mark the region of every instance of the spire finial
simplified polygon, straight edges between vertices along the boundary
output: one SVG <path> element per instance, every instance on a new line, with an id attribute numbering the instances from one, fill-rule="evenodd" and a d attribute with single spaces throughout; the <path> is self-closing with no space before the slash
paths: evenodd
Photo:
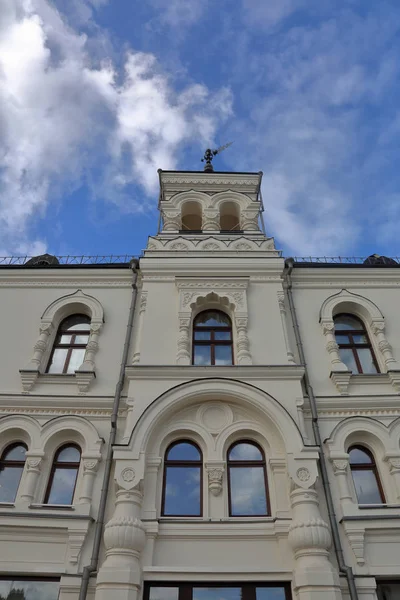
<path id="1" fill-rule="evenodd" d="M 200 161 L 205 162 L 204 169 L 205 172 L 212 172 L 214 171 L 212 163 L 213 158 L 231 145 L 234 142 L 230 142 L 218 148 L 213 150 L 209 148 L 207 149 L 206 150 L 204 156 Z"/>

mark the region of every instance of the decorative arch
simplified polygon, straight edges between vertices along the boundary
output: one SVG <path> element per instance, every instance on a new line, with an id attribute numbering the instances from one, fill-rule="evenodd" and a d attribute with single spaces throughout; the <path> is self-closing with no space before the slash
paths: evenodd
<path id="1" fill-rule="evenodd" d="M 210 511 L 209 494 L 218 496 L 227 484 L 227 447 L 239 440 L 251 440 L 262 448 L 266 459 L 272 513 L 289 514 L 287 487 L 288 474 L 297 487 L 308 488 L 316 481 L 318 453 L 315 449 L 305 446 L 298 426 L 291 414 L 275 399 L 264 391 L 241 381 L 216 378 L 195 380 L 177 386 L 167 391 L 154 400 L 131 425 L 132 431 L 126 432 L 125 439 L 129 439 L 127 446 L 114 446 L 114 456 L 116 463 L 115 474 L 117 485 L 124 490 L 141 489 L 144 493 L 143 517 L 148 518 L 157 518 L 162 500 L 163 481 L 161 468 L 166 449 L 171 443 L 180 439 L 192 440 L 201 448 L 204 464 L 204 473 L 207 477 L 203 491 L 204 499 L 204 510 L 203 515 L 206 519 Z"/>
<path id="2" fill-rule="evenodd" d="M 348 312 L 357 316 L 366 321 L 370 324 L 375 321 L 384 321 L 384 317 L 377 305 L 370 300 L 360 295 L 351 292 L 343 288 L 341 291 L 327 298 L 322 305 L 320 311 L 320 322 L 333 319 L 336 314 Z"/>
<path id="3" fill-rule="evenodd" d="M 104 312 L 101 303 L 94 297 L 86 294 L 80 288 L 72 294 L 64 296 L 56 300 L 48 306 L 42 315 L 41 319 L 42 323 L 50 323 L 56 326 L 66 317 L 77 312 L 85 314 L 91 318 L 92 323 L 103 323 L 104 319 Z"/>
<path id="4" fill-rule="evenodd" d="M 154 400 L 141 414 L 133 428 L 128 445 L 125 449 L 115 448 L 116 457 L 121 456 L 127 452 L 137 461 L 143 453 L 149 452 L 149 445 L 153 446 L 152 440 L 158 439 L 156 431 L 162 431 L 162 438 L 165 434 L 165 422 L 171 417 L 191 405 L 206 402 L 218 401 L 222 403 L 232 401 L 248 407 L 267 419 L 280 442 L 280 449 L 288 454 L 296 455 L 309 452 L 304 446 L 303 439 L 299 428 L 294 419 L 281 403 L 270 395 L 256 387 L 240 381 L 229 379 L 205 379 L 194 380 L 170 389 Z M 223 455 L 216 455 L 217 450 L 222 452 L 226 437 L 222 436 L 221 441 L 217 440 L 212 454 L 207 458 L 218 459 Z M 205 428 L 196 430 L 208 443 L 212 439 Z M 179 420 L 174 423 L 178 428 Z M 227 427 L 228 435 L 232 432 Z M 155 451 L 151 446 L 150 453 Z"/>
<path id="5" fill-rule="evenodd" d="M 104 319 L 104 312 L 101 303 L 95 298 L 84 293 L 80 289 L 72 294 L 64 296 L 56 300 L 47 307 L 41 318 L 39 337 L 34 347 L 34 353 L 29 363 L 20 372 L 24 392 L 30 392 L 35 384 L 39 375 L 44 373 L 47 365 L 60 323 L 67 317 L 76 314 L 83 314 L 90 317 L 90 333 L 83 363 L 75 373 L 76 381 L 80 392 L 86 392 L 95 376 L 95 356 L 98 350 L 98 340 Z"/>
<path id="6" fill-rule="evenodd" d="M 387 428 L 383 423 L 371 417 L 349 417 L 340 421 L 333 430 L 330 437 L 325 441 L 331 456 L 338 454 L 347 452 L 347 447 L 353 444 L 361 444 L 365 445 L 373 452 L 378 451 L 383 455 L 394 450 L 395 446 Z"/>
<path id="7" fill-rule="evenodd" d="M 392 348 L 386 337 L 384 316 L 376 304 L 367 298 L 344 289 L 337 293 L 332 295 L 325 300 L 320 309 L 320 322 L 326 341 L 326 348 L 330 357 L 332 368 L 332 378 L 342 394 L 347 394 L 350 381 L 350 372 L 347 367 L 341 360 L 338 345 L 336 341 L 334 319 L 335 315 L 342 313 L 352 314 L 361 319 L 365 326 L 377 359 L 389 374 L 392 383 L 398 391 L 399 385 L 399 376 L 394 372 L 399 371 L 400 366 L 393 356 Z"/>
<path id="8" fill-rule="evenodd" d="M 338 423 L 325 443 L 327 447 L 334 474 L 338 480 L 338 488 L 342 504 L 357 502 L 354 486 L 349 484 L 352 480 L 349 462 L 349 448 L 354 447 L 362 447 L 371 453 L 376 464 L 380 466 L 379 476 L 385 489 L 385 495 L 390 499 L 393 487 L 397 489 L 396 494 L 400 498 L 400 481 L 398 475 L 400 468 L 400 449 L 391 430 L 392 424 L 389 428 L 375 418 L 357 416 L 347 418 Z"/>
<path id="9" fill-rule="evenodd" d="M 200 312 L 209 308 L 216 308 L 227 313 L 234 326 L 233 338 L 234 352 L 237 364 L 252 364 L 248 334 L 248 324 L 247 291 L 248 281 L 229 279 L 221 281 L 220 279 L 196 280 L 187 281 L 177 279 L 177 287 L 180 295 L 179 320 L 179 331 L 177 353 L 177 364 L 191 364 L 191 330 L 194 317 Z"/>
<path id="10" fill-rule="evenodd" d="M 41 446 L 41 426 L 37 420 L 27 415 L 8 415 L 0 418 L 0 454 L 9 443 L 20 441 L 25 443 L 30 451 L 40 450 Z"/>
<path id="11" fill-rule="evenodd" d="M 46 454 L 53 452 L 60 446 L 67 442 L 76 443 L 81 447 L 83 457 L 98 459 L 101 457 L 100 449 L 103 442 L 99 435 L 95 425 L 83 417 L 72 415 L 67 416 L 58 416 L 46 422 L 42 429 L 41 438 L 42 436 L 42 447 Z"/>

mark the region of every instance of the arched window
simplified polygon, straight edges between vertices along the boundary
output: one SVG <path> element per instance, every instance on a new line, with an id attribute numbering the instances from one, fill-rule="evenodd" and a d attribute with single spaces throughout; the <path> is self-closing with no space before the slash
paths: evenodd
<path id="1" fill-rule="evenodd" d="M 162 516 L 202 516 L 202 455 L 200 449 L 192 442 L 187 440 L 172 443 L 168 448 L 165 455 L 162 506 Z"/>
<path id="2" fill-rule="evenodd" d="M 238 205 L 234 202 L 224 202 L 220 208 L 220 227 L 221 231 L 233 231 L 240 230 L 240 213 Z"/>
<path id="3" fill-rule="evenodd" d="M 182 209 L 182 231 L 202 231 L 202 208 L 199 202 L 192 201 L 188 201 L 183 204 Z"/>
<path id="4" fill-rule="evenodd" d="M 230 318 L 225 313 L 215 310 L 210 310 L 199 313 L 194 320 L 193 327 L 193 354 L 192 361 L 194 365 L 233 365 L 233 357 L 232 326 Z"/>
<path id="5" fill-rule="evenodd" d="M 228 476 L 229 500 L 229 512 L 230 516 L 266 516 L 270 514 L 269 506 L 265 458 L 261 448 L 253 442 L 249 441 L 241 441 L 232 445 L 227 454 Z"/>
<path id="6" fill-rule="evenodd" d="M 51 471 L 44 502 L 46 504 L 53 504 L 72 505 L 78 473 L 80 464 L 81 452 L 79 447 L 72 444 L 61 446 L 54 458 Z"/>
<path id="7" fill-rule="evenodd" d="M 68 317 L 62 321 L 59 327 L 47 369 L 47 373 L 73 373 L 80 367 L 84 360 L 86 349 L 90 334 L 90 318 L 85 315 L 78 314 Z"/>
<path id="8" fill-rule="evenodd" d="M 348 314 L 340 314 L 334 317 L 335 331 L 336 340 L 339 346 L 339 351 L 342 362 L 354 373 L 359 373 L 370 374 L 379 372 L 379 368 L 367 333 L 363 322 L 355 316 Z"/>
<path id="9" fill-rule="evenodd" d="M 15 499 L 24 467 L 27 448 L 23 443 L 17 442 L 7 447 L 2 454 L 0 461 L 0 502 L 6 502 L 13 503 Z"/>
<path id="10" fill-rule="evenodd" d="M 377 469 L 373 455 L 369 450 L 361 446 L 352 446 L 348 451 L 350 458 L 350 468 L 359 504 L 384 504 L 385 500 Z"/>

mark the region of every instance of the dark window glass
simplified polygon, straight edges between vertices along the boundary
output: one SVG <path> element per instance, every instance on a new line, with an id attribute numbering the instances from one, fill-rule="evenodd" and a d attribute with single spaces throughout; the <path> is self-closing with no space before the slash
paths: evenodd
<path id="1" fill-rule="evenodd" d="M 291 596 L 290 583 L 277 583 L 275 582 L 266 584 L 245 582 L 247 583 L 222 584 L 214 583 L 210 584 L 172 583 L 165 583 L 145 584 L 144 593 L 144 600 L 290 600 Z"/>
<path id="2" fill-rule="evenodd" d="M 81 451 L 76 445 L 68 445 L 59 449 L 55 456 L 48 485 L 44 502 L 47 504 L 64 505 L 70 505 L 72 504 L 80 462 Z"/>
<path id="3" fill-rule="evenodd" d="M 13 503 L 15 499 L 24 467 L 25 461 L 25 455 L 27 448 L 23 443 L 16 443 L 7 447 L 3 453 L 0 460 L 0 502 L 6 502 Z"/>
<path id="4" fill-rule="evenodd" d="M 378 600 L 398 600 L 400 597 L 400 581 L 395 582 L 377 582 L 377 594 Z"/>
<path id="5" fill-rule="evenodd" d="M 382 487 L 379 478 L 375 462 L 372 454 L 365 448 L 359 446 L 355 446 L 349 449 L 350 465 L 351 472 L 359 504 L 380 504 L 385 503 Z"/>
<path id="6" fill-rule="evenodd" d="M 360 373 L 371 374 L 379 372 L 378 364 L 374 355 L 372 347 L 363 323 L 357 317 L 346 314 L 341 314 L 334 317 L 336 342 L 339 346 L 339 352 L 342 362 L 354 373 Z"/>
<path id="7" fill-rule="evenodd" d="M 266 471 L 265 459 L 262 451 L 257 445 L 251 442 L 240 442 L 233 445 L 228 452 L 228 468 L 229 500 L 230 516 L 265 516 L 269 515 Z"/>
<path id="8" fill-rule="evenodd" d="M 193 443 L 189 441 L 181 441 L 171 445 L 167 450 L 165 455 L 163 489 L 162 512 L 162 516 L 201 516 L 202 512 L 202 456 L 198 447 Z"/>
<path id="9" fill-rule="evenodd" d="M 0 600 L 57 600 L 59 592 L 59 581 L 49 581 L 31 580 L 23 578 L 19 580 L 15 579 L 0 579 Z"/>
<path id="10" fill-rule="evenodd" d="M 232 325 L 230 319 L 226 314 L 220 311 L 212 310 L 201 312 L 195 319 L 193 325 L 193 365 L 233 365 Z"/>
<path id="11" fill-rule="evenodd" d="M 47 373 L 74 373 L 83 363 L 87 345 L 90 334 L 90 318 L 85 315 L 72 315 L 62 321 L 59 327 L 47 369 Z"/>

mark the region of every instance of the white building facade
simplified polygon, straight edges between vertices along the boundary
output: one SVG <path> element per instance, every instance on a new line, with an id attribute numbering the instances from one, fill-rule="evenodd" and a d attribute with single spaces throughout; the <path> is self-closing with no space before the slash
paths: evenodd
<path id="1" fill-rule="evenodd" d="M 400 282 L 398 262 L 372 257 L 365 263 L 286 261 L 262 228 L 261 173 L 180 172 L 160 171 L 160 226 L 139 260 L 61 261 L 47 255 L 32 261 L 0 265 L 1 322 L 3 357 L 0 367 L 0 599 L 15 600 L 338 600 L 396 600 L 400 595 L 400 326 L 396 308 Z"/>

